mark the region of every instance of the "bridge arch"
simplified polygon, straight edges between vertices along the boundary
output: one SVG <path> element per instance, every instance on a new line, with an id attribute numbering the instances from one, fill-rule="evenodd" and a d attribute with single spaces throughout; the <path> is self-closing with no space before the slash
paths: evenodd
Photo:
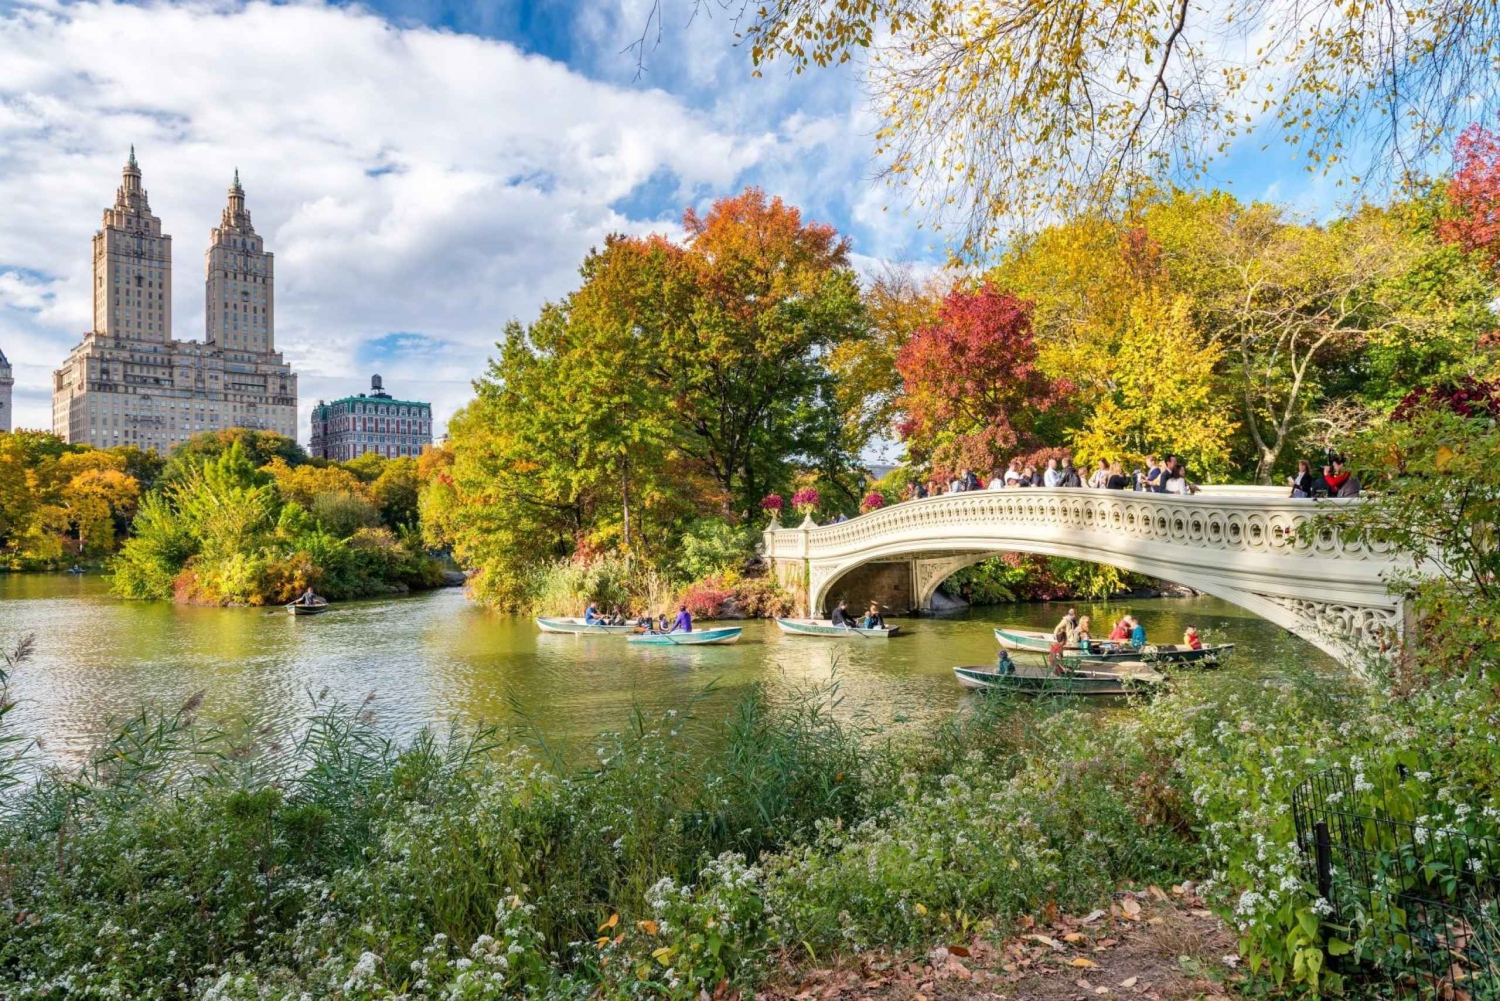
<path id="1" fill-rule="evenodd" d="M 963 566 L 1002 552 L 1019 552 L 1104 563 L 1187 586 L 1243 607 L 1303 638 L 1348 664 L 1357 664 L 1372 652 L 1388 647 L 1403 626 L 1400 602 L 1386 587 L 1386 576 L 1400 564 L 1389 553 L 1325 533 L 1309 539 L 1302 530 L 1316 510 L 1313 503 L 1257 488 L 1211 489 L 1192 497 L 1073 489 L 985 491 L 901 503 L 837 525 L 785 528 L 774 524 L 765 532 L 765 552 L 782 581 L 799 597 L 804 614 L 818 610 L 839 580 L 858 567 L 875 562 L 909 562 L 915 603 L 924 608 L 940 581 Z"/>

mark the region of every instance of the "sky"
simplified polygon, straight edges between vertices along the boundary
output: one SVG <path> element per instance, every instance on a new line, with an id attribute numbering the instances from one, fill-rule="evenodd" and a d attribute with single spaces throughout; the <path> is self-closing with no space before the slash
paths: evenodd
<path id="1" fill-rule="evenodd" d="M 629 46 L 645 29 L 650 0 L 483 2 L 387 0 L 369 5 L 237 2 L 68 3 L 0 1 L 0 347 L 15 368 L 15 425 L 49 428 L 51 375 L 89 328 L 90 243 L 134 144 L 153 211 L 173 238 L 173 321 L 177 340 L 204 338 L 203 254 L 237 168 L 256 228 L 276 260 L 276 344 L 299 375 L 299 437 L 305 444 L 313 404 L 362 391 L 377 372 L 395 397 L 432 401 L 438 430 L 468 398 L 508 320 L 534 320 L 540 306 L 574 288 L 583 256 L 612 232 L 679 234 L 682 212 L 755 184 L 850 237 L 855 265 L 868 274 L 886 260 L 937 266 L 946 249 L 874 176 L 872 119 L 857 65 L 794 76 L 775 64 L 758 80 L 723 8 L 711 0 L 694 15 L 691 0 L 664 0 L 660 40 L 652 28 L 643 71 Z M 1284 155 L 1255 149 L 1233 152 L 1212 180 L 1246 197 L 1282 200 L 1307 213 L 1329 212 L 1341 195 Z"/>

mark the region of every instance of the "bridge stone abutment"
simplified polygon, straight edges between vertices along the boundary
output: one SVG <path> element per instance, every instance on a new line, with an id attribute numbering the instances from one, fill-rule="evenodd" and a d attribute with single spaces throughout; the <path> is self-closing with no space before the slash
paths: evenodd
<path id="1" fill-rule="evenodd" d="M 1349 542 L 1328 531 L 1309 538 L 1302 533 L 1321 504 L 1359 503 L 1358 499 L 1321 502 L 1287 499 L 1279 489 L 1211 487 L 1194 496 L 1071 489 L 1030 489 L 963 493 L 900 503 L 836 525 L 785 528 L 773 522 L 764 535 L 764 552 L 784 586 L 797 598 L 800 614 L 820 614 L 831 596 L 843 593 L 856 602 L 891 586 L 904 565 L 911 605 L 926 608 L 937 585 L 957 569 L 1001 552 L 1025 552 L 1105 563 L 1194 588 L 1251 610 L 1353 666 L 1390 645 L 1402 630 L 1401 602 L 1387 589 L 1387 575 L 1403 565 L 1381 548 Z"/>

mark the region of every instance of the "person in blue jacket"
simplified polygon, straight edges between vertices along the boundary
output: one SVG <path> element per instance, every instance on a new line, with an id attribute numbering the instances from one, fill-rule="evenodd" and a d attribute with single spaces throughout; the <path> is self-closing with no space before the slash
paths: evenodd
<path id="1" fill-rule="evenodd" d="M 1145 627 L 1138 620 L 1132 617 L 1132 627 L 1130 639 L 1130 643 L 1132 647 L 1138 650 L 1144 647 L 1147 643 Z"/>

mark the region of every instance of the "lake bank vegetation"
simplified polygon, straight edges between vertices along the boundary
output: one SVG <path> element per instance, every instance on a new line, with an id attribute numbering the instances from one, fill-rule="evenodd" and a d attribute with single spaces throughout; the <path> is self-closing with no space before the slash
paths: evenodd
<path id="1" fill-rule="evenodd" d="M 366 457 L 347 464 L 314 464 L 292 443 L 275 435 L 249 436 L 226 433 L 197 440 L 193 448 L 174 452 L 155 488 L 140 501 L 132 532 L 110 564 L 113 592 L 124 598 L 169 599 L 187 603 L 260 605 L 288 602 L 308 588 L 334 600 L 438 586 L 443 580 L 443 565 L 424 551 L 416 525 L 417 460 Z"/>

